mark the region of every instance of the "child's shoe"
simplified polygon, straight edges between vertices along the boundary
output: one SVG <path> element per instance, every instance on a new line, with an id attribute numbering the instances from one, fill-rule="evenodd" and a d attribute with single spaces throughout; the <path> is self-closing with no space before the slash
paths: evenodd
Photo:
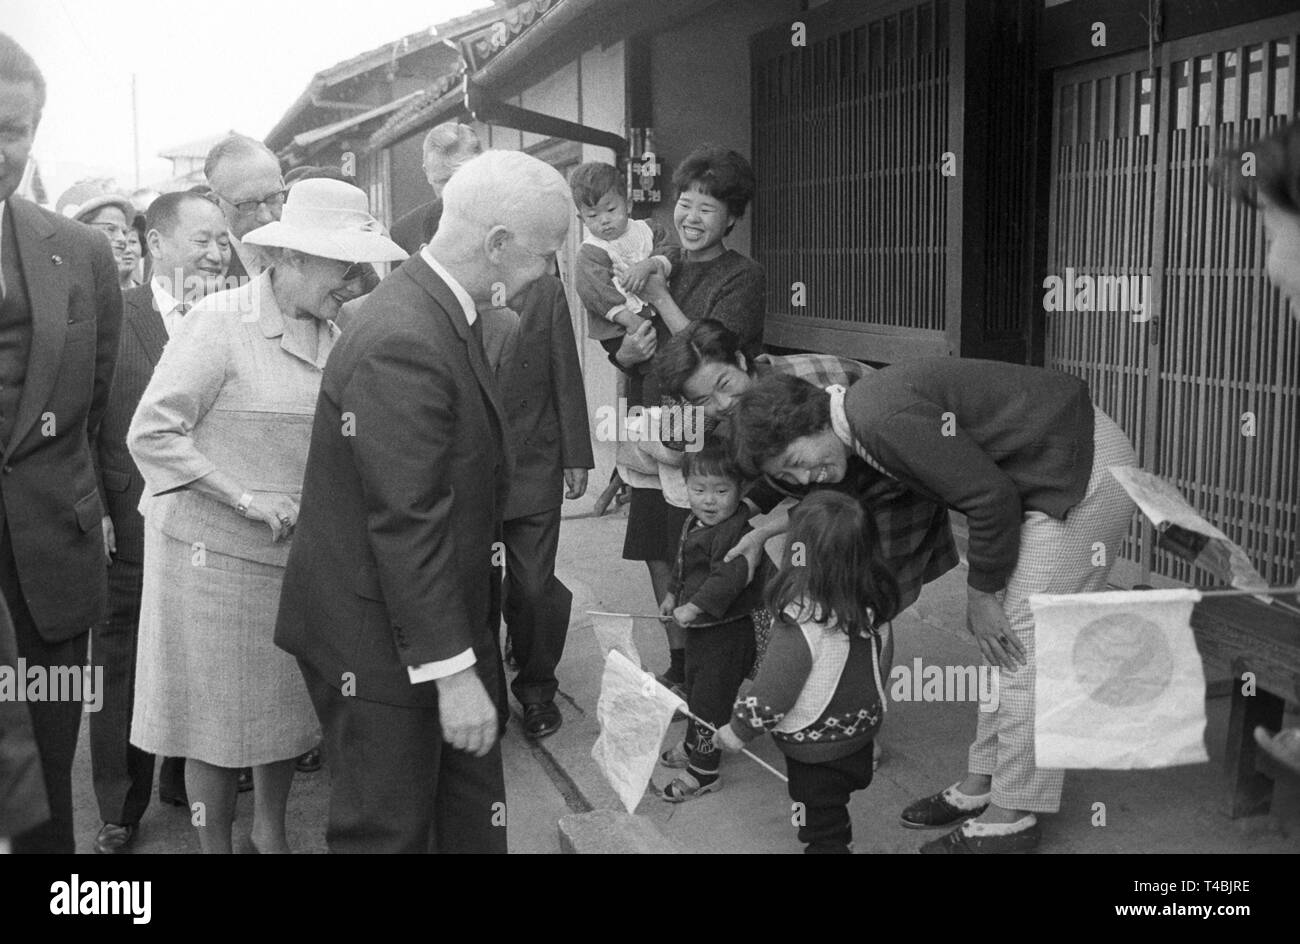
<path id="1" fill-rule="evenodd" d="M 684 742 L 680 742 L 660 755 L 660 763 L 666 767 L 676 769 L 684 769 L 689 765 L 690 753 L 686 748 Z"/>
<path id="2" fill-rule="evenodd" d="M 721 789 L 721 782 L 720 775 L 715 774 L 710 777 L 698 777 L 688 771 L 682 773 L 665 788 L 662 795 L 666 802 L 679 803 L 689 801 L 717 791 Z"/>

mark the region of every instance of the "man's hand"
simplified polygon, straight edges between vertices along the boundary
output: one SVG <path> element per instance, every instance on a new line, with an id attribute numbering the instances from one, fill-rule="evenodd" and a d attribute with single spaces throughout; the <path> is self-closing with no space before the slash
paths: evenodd
<path id="1" fill-rule="evenodd" d="M 566 468 L 563 472 L 565 484 L 567 489 L 565 497 L 570 500 L 580 498 L 585 494 L 588 483 L 588 470 L 584 468 Z"/>
<path id="2" fill-rule="evenodd" d="M 645 321 L 636 332 L 625 334 L 618 350 L 615 355 L 616 360 L 624 367 L 630 367 L 649 360 L 654 356 L 657 346 L 657 338 L 653 323 L 649 321 Z"/>
<path id="3" fill-rule="evenodd" d="M 627 267 L 618 276 L 625 289 L 630 293 L 640 295 L 645 288 L 648 279 L 652 274 L 661 272 L 659 265 L 651 259 L 646 259 Z"/>
<path id="4" fill-rule="evenodd" d="M 1023 645 L 1013 633 L 1000 601 L 996 594 L 979 591 L 968 586 L 968 628 L 974 636 L 985 659 L 991 664 L 995 664 L 1008 671 L 1015 672 L 1019 665 L 1027 664 Z"/>
<path id="5" fill-rule="evenodd" d="M 732 730 L 729 724 L 724 724 L 717 729 L 712 738 L 713 744 L 724 752 L 735 753 L 743 749 L 744 743 Z"/>
<path id="6" fill-rule="evenodd" d="M 673 611 L 676 607 L 676 599 L 674 594 L 668 593 L 660 604 L 659 609 L 659 615 L 665 619 L 671 619 Z"/>
<path id="7" fill-rule="evenodd" d="M 688 626 L 700 618 L 703 612 L 700 608 L 692 603 L 687 603 L 672 610 L 672 615 L 674 619 L 679 625 Z"/>
<path id="8" fill-rule="evenodd" d="M 104 550 L 107 561 L 111 563 L 116 550 L 115 531 L 111 518 L 106 514 L 102 519 L 102 529 Z"/>
<path id="9" fill-rule="evenodd" d="M 439 698 L 438 709 L 443 739 L 457 749 L 482 757 L 490 751 L 497 737 L 498 716 L 496 708 L 483 687 L 475 668 L 472 666 L 459 672 L 436 680 Z"/>

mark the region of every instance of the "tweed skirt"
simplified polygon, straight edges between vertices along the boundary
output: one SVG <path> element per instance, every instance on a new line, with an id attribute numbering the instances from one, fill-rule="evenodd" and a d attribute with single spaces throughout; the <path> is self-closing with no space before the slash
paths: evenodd
<path id="1" fill-rule="evenodd" d="M 253 766 L 294 758 L 318 744 L 321 730 L 296 660 L 272 643 L 284 568 L 218 554 L 172 538 L 146 522 L 144 574 L 130 743 L 153 754 L 193 758 L 221 767 Z"/>

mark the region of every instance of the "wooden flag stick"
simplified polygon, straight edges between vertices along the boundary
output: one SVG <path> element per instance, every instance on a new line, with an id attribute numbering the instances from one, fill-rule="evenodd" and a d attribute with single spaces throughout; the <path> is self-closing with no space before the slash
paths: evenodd
<path id="1" fill-rule="evenodd" d="M 748 750 L 742 747 L 741 752 L 784 782 L 788 783 L 788 778 L 778 770 Z M 687 710 L 682 712 L 715 735 L 717 729 L 702 719 Z"/>
<path id="2" fill-rule="evenodd" d="M 1300 596 L 1300 585 L 1290 587 L 1274 587 L 1255 589 L 1222 589 L 1202 590 L 1198 591 L 1202 597 L 1227 597 L 1269 595 L 1273 596 L 1284 595 L 1295 595 Z"/>
<path id="3" fill-rule="evenodd" d="M 636 619 L 652 619 L 658 621 L 662 621 L 670 618 L 657 614 L 644 614 L 614 613 L 599 611 L 586 611 L 588 615 L 597 616 L 603 616 Z"/>

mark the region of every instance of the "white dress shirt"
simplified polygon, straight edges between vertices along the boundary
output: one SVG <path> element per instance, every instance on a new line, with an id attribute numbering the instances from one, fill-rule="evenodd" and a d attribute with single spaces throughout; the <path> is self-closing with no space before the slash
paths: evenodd
<path id="1" fill-rule="evenodd" d="M 180 310 L 182 303 L 176 300 L 170 292 L 157 277 L 153 277 L 150 283 L 155 306 L 159 312 L 169 337 L 173 336 L 183 314 Z"/>
<path id="2" fill-rule="evenodd" d="M 448 659 L 407 667 L 409 677 L 412 684 L 418 684 L 449 676 L 470 667 L 477 661 L 471 648 L 466 650 Z M 437 276 L 445 282 L 460 303 L 468 324 L 472 326 L 479 316 L 473 299 L 463 287 L 434 257 L 427 244 L 421 250 L 421 257 L 431 268 Z"/>

